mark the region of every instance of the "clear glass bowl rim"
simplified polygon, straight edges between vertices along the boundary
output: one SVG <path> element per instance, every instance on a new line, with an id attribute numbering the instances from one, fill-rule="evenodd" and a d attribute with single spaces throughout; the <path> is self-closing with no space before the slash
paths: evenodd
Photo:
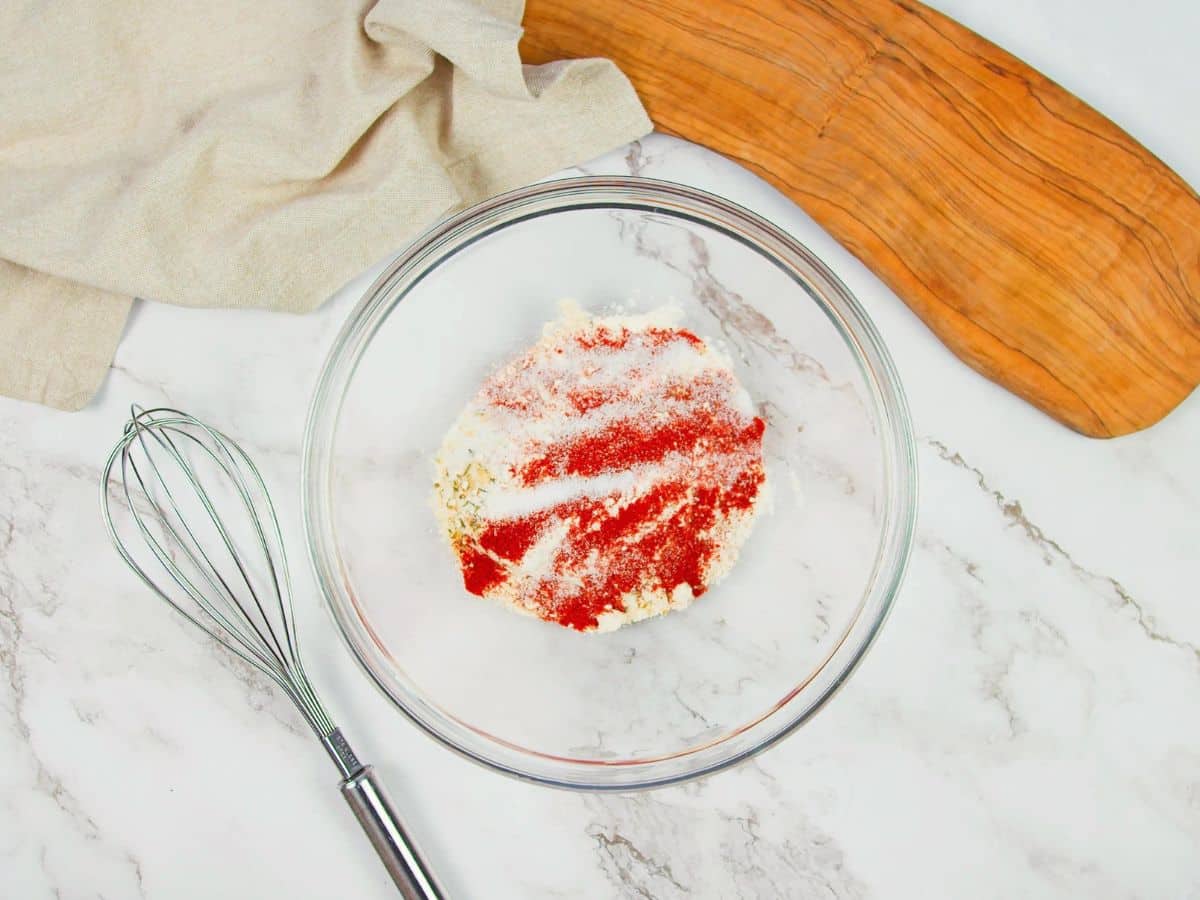
<path id="1" fill-rule="evenodd" d="M 917 470 L 911 418 L 895 366 L 871 320 L 841 280 L 804 245 L 761 216 L 719 196 L 682 184 L 636 176 L 586 176 L 539 183 L 502 194 L 444 218 L 415 239 L 378 277 L 348 317 L 332 345 L 313 394 L 302 448 L 301 503 L 308 557 L 324 602 L 353 656 L 383 695 L 426 733 L 460 755 L 510 776 L 555 787 L 595 791 L 625 791 L 663 786 L 706 775 L 748 759 L 792 733 L 824 706 L 848 679 L 878 635 L 902 583 L 914 537 L 917 503 Z M 429 272 L 461 250 L 496 230 L 568 209 L 623 208 L 672 216 L 705 225 L 746 245 L 788 273 L 825 312 L 857 360 L 868 388 L 884 457 L 883 528 L 872 576 L 854 619 L 824 664 L 769 710 L 722 738 L 675 754 L 640 760 L 576 760 L 541 753 L 500 740 L 449 716 L 427 700 L 373 648 L 375 641 L 346 584 L 332 517 L 333 450 L 342 403 L 360 359 L 389 313 Z"/>

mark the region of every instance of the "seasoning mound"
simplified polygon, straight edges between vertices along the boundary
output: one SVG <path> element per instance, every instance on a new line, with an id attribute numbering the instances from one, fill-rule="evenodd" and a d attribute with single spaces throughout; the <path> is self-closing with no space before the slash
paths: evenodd
<path id="1" fill-rule="evenodd" d="M 762 445 L 765 426 L 724 356 L 678 323 L 678 311 L 667 307 L 639 316 L 590 317 L 568 300 L 559 319 L 547 325 L 539 342 L 489 377 L 449 430 L 436 459 L 434 509 L 460 564 L 466 590 L 502 602 L 514 610 L 581 631 L 604 631 L 688 605 L 730 571 L 759 511 L 765 486 Z"/>

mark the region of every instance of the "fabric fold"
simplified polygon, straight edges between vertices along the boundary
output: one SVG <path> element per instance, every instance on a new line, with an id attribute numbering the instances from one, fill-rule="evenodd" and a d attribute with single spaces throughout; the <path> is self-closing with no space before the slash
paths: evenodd
<path id="1" fill-rule="evenodd" d="M 652 127 L 626 78 L 608 61 L 590 59 L 523 68 L 517 55 L 523 4 L 510 0 L 378 1 L 322 0 L 297 5 L 285 0 L 181 0 L 127 7 L 94 0 L 69 5 L 0 4 L 0 41 L 7 49 L 0 75 L 0 393 L 66 409 L 83 406 L 103 379 L 133 296 L 197 307 L 256 307 L 295 312 L 310 311 L 359 271 L 396 249 L 442 213 L 538 178 L 641 136 Z"/>

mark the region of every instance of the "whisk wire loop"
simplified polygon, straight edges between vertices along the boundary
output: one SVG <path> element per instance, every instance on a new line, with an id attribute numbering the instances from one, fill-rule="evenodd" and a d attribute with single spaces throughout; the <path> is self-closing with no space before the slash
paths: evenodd
<path id="1" fill-rule="evenodd" d="M 145 584 L 183 616 L 281 687 L 320 738 L 327 738 L 335 729 L 311 686 L 301 661 L 282 531 L 264 479 L 245 451 L 217 430 L 178 410 L 163 408 L 144 410 L 135 407 L 105 468 L 102 481 L 106 486 L 116 471 L 130 519 L 152 557 L 175 588 L 169 588 L 152 575 L 132 551 L 115 523 L 109 490 L 102 491 L 102 509 L 107 530 L 122 558 Z M 249 550 L 234 537 L 234 530 L 215 504 L 195 462 L 205 466 L 237 500 L 250 531 Z M 201 524 L 217 537 L 213 544 L 227 554 L 229 566 L 222 568 L 196 531 Z M 265 571 L 265 582 L 257 586 L 244 556 L 254 552 L 255 570 Z M 194 526 L 183 508 L 192 500 L 199 523 Z"/>
<path id="2" fill-rule="evenodd" d="M 166 447 L 187 478 L 222 540 L 252 598 L 267 631 L 265 636 L 257 622 L 248 615 L 242 616 L 262 643 L 267 645 L 268 654 L 273 644 L 275 652 L 274 659 L 283 662 L 284 654 L 259 597 L 221 517 L 200 485 L 193 469 L 171 439 L 170 434 L 172 430 L 192 441 L 217 464 L 236 486 L 239 497 L 255 528 L 277 595 L 281 596 L 274 564 L 262 527 L 239 470 L 214 454 L 208 446 L 182 431 L 166 428 L 159 430 L 136 428 L 137 438 L 145 450 L 146 434 Z M 219 580 L 223 596 L 236 604 L 236 594 L 206 553 L 180 510 L 153 455 L 148 454 L 147 459 L 161 488 L 194 547 L 207 565 L 199 567 L 210 585 L 215 589 Z M 170 528 L 170 522 L 154 504 L 165 524 Z M 144 489 L 145 485 L 135 466 L 135 475 Z M 227 447 L 219 445 L 231 462 Z M 181 538 L 172 530 L 173 535 L 187 548 Z M 238 605 L 238 611 L 246 612 Z M 153 504 L 153 495 L 148 493 Z"/>
<path id="3" fill-rule="evenodd" d="M 319 701 L 302 663 L 281 526 L 264 479 L 245 451 L 221 432 L 174 408 L 142 409 L 134 405 L 120 440 L 109 456 L 101 477 L 101 512 L 109 535 L 121 558 L 152 592 L 239 658 L 271 679 L 293 702 L 342 774 L 340 790 L 405 900 L 443 900 L 444 893 L 421 856 L 371 767 L 362 763 Z M 113 515 L 122 504 L 129 515 Z"/>

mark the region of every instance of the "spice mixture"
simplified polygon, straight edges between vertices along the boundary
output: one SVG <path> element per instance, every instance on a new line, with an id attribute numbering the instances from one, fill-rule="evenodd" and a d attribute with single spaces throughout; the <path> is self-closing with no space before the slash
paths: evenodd
<path id="1" fill-rule="evenodd" d="M 502 601 L 515 610 L 582 631 L 607 630 L 687 605 L 730 570 L 760 508 L 765 482 L 762 453 L 764 424 L 723 356 L 692 332 L 676 326 L 677 312 L 668 308 L 637 316 L 593 318 L 566 302 L 562 318 L 547 325 L 539 342 L 488 378 L 447 434 L 437 459 L 434 507 L 459 561 L 467 591 Z"/>

